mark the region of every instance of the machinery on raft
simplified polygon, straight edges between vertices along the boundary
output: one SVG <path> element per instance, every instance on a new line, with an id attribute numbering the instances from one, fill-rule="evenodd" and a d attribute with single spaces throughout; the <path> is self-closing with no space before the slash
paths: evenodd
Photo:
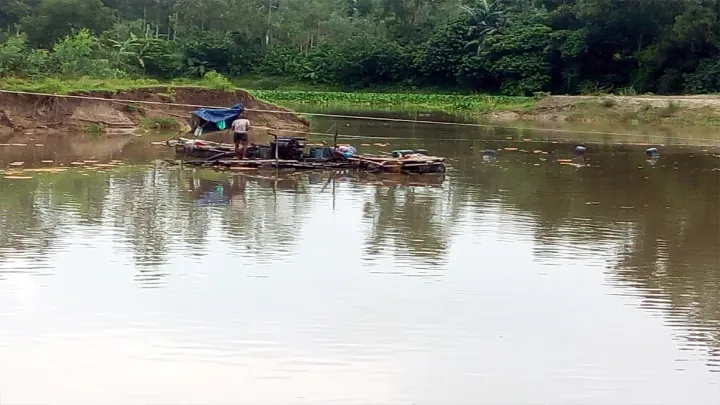
<path id="1" fill-rule="evenodd" d="M 430 156 L 425 149 L 406 149 L 396 150 L 384 155 L 358 154 L 356 148 L 351 145 L 337 145 L 337 134 L 332 147 L 325 144 L 312 146 L 306 153 L 308 142 L 307 137 L 272 135 L 275 139 L 267 144 L 248 144 L 247 159 L 239 159 L 235 156 L 234 145 L 199 139 L 203 134 L 228 130 L 244 110 L 243 105 L 239 103 L 229 108 L 215 109 L 203 108 L 192 112 L 191 125 L 192 138 L 182 138 L 169 140 L 165 144 L 175 148 L 176 153 L 188 159 L 184 163 L 202 166 L 212 166 L 240 170 L 244 169 L 263 168 L 310 170 L 333 169 L 354 169 L 363 171 L 405 174 L 441 174 L 445 172 L 445 158 Z"/>

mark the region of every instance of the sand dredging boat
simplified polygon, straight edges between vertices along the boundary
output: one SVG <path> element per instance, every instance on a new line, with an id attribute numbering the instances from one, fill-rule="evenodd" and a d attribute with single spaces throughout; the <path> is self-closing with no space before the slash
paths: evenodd
<path id="1" fill-rule="evenodd" d="M 200 139 L 204 133 L 227 130 L 242 111 L 242 105 L 238 104 L 228 109 L 202 109 L 193 112 L 191 126 L 194 136 L 170 140 L 165 143 L 169 146 L 175 148 L 176 154 L 182 156 L 185 164 L 234 170 L 271 169 L 315 170 L 352 169 L 369 172 L 405 174 L 441 174 L 445 172 L 445 158 L 430 156 L 426 150 L 419 149 L 395 150 L 385 155 L 358 154 L 357 149 L 351 145 L 337 144 L 337 136 L 332 146 L 324 145 L 309 146 L 306 137 L 285 136 L 272 135 L 275 139 L 267 144 L 249 144 L 247 152 L 247 159 L 237 159 L 234 150 L 234 145 Z"/>

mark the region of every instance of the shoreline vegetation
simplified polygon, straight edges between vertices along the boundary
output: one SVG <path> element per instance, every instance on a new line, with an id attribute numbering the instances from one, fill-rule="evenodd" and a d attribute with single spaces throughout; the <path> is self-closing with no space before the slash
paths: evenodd
<path id="1" fill-rule="evenodd" d="M 261 102 L 282 107 L 293 106 L 352 108 L 362 111 L 395 111 L 427 113 L 438 112 L 486 121 L 536 121 L 585 124 L 601 123 L 634 126 L 646 124 L 660 124 L 690 126 L 720 126 L 720 95 L 671 96 L 641 95 L 634 96 L 605 94 L 578 96 L 553 95 L 540 93 L 531 97 L 473 94 L 430 93 L 391 88 L 346 92 L 321 87 L 316 89 L 305 84 L 288 82 L 279 86 L 276 82 L 272 89 L 252 89 L 253 82 L 263 80 L 254 78 L 246 78 L 235 82 L 215 72 L 211 72 L 198 80 L 185 79 L 169 81 L 160 81 L 153 79 L 99 79 L 87 78 L 71 79 L 49 78 L 34 80 L 11 78 L 0 79 L 0 90 L 63 95 L 70 94 L 112 94 L 144 89 L 156 93 L 164 102 L 174 102 L 173 93 L 178 89 L 194 89 L 220 93 L 231 93 L 235 91 L 245 91 Z M 181 126 L 170 117 L 153 117 L 140 120 L 139 127 L 169 129 Z M 101 132 L 102 123 L 95 123 L 91 132 Z M 191 105 L 200 101 L 186 100 Z"/>
<path id="2" fill-rule="evenodd" d="M 278 105 L 346 106 L 359 109 L 437 111 L 489 121 L 530 120 L 552 122 L 719 126 L 720 107 L 715 96 L 686 97 L 680 94 L 720 94 L 720 0 L 638 0 L 629 8 L 626 0 L 277 0 L 269 1 L 192 0 L 5 0 L 0 8 L 0 89 L 51 93 L 124 92 L 157 88 L 153 98 L 169 101 L 175 88 L 207 89 L 218 95 L 244 88 L 259 99 Z"/>

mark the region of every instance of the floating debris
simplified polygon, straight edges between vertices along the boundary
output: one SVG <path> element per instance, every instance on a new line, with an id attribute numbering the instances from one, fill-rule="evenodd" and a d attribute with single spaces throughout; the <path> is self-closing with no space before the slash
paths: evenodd
<path id="1" fill-rule="evenodd" d="M 9 163 L 9 166 L 11 166 L 15 167 L 24 165 L 24 162 L 20 161 L 15 161 L 17 162 L 13 162 Z"/>
<path id="2" fill-rule="evenodd" d="M 497 159 L 498 152 L 494 150 L 490 149 L 487 149 L 483 151 L 483 153 L 482 160 L 485 162 L 489 162 L 493 161 Z"/>
<path id="3" fill-rule="evenodd" d="M 533 153 L 536 154 L 541 154 L 544 152 L 540 150 L 534 150 Z"/>
<path id="4" fill-rule="evenodd" d="M 507 147 L 503 149 L 506 151 L 516 151 L 519 149 L 515 147 Z"/>
<path id="5" fill-rule="evenodd" d="M 31 168 L 29 169 L 24 169 L 25 172 L 32 172 L 51 173 L 55 173 L 62 172 L 67 170 L 67 168 Z"/>
<path id="6" fill-rule="evenodd" d="M 524 137 L 523 142 L 532 142 L 533 140 L 529 138 L 525 138 Z"/>
<path id="7" fill-rule="evenodd" d="M 659 158 L 660 155 L 658 149 L 654 147 L 650 147 L 652 148 L 647 148 L 645 152 L 647 157 L 652 158 Z"/>
<path id="8" fill-rule="evenodd" d="M 571 163 L 573 162 L 572 159 L 557 159 L 557 162 L 562 164 L 563 163 Z"/>
<path id="9" fill-rule="evenodd" d="M 587 202 L 584 204 L 589 205 L 599 205 L 599 202 Z"/>
<path id="10" fill-rule="evenodd" d="M 34 144 L 35 147 L 44 147 L 44 144 Z"/>
<path id="11" fill-rule="evenodd" d="M 34 177 L 28 176 L 21 176 L 11 175 L 7 175 L 3 177 L 6 179 L 15 180 L 24 180 L 31 179 Z"/>
<path id="12" fill-rule="evenodd" d="M 386 147 L 390 145 L 387 143 L 376 143 L 372 145 L 380 147 Z M 344 145 L 345 146 L 350 146 L 348 145 Z M 339 145 L 339 146 L 343 146 L 343 145 Z"/>
<path id="13" fill-rule="evenodd" d="M 579 145 L 575 147 L 573 151 L 574 155 L 579 156 L 580 156 L 584 155 L 586 151 L 586 147 L 582 146 L 583 145 Z"/>
<path id="14" fill-rule="evenodd" d="M 40 162 L 45 163 L 54 163 L 54 161 L 52 160 L 43 160 Z"/>
<path id="15" fill-rule="evenodd" d="M 11 143 L 10 146 L 25 147 L 28 145 L 25 143 Z"/>

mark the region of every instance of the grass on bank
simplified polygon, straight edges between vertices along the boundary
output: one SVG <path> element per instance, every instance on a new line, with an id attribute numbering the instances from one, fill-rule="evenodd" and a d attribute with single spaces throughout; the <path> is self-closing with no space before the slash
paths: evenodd
<path id="1" fill-rule="evenodd" d="M 174 87 L 200 87 L 223 91 L 230 91 L 239 88 L 230 81 L 221 75 L 214 73 L 197 80 L 183 79 L 168 81 L 162 81 L 146 78 L 130 78 L 100 79 L 84 77 L 72 79 L 46 78 L 38 80 L 31 80 L 15 78 L 0 78 L 0 89 L 4 90 L 56 94 L 60 95 L 80 92 L 99 91 L 116 92 L 165 86 Z"/>
<path id="2" fill-rule="evenodd" d="M 161 86 L 178 87 L 184 86 L 208 88 L 214 90 L 229 91 L 241 88 L 247 89 L 253 96 L 274 104 L 290 103 L 297 104 L 361 106 L 382 109 L 413 109 L 431 111 L 442 111 L 450 113 L 461 112 L 474 112 L 481 113 L 493 111 L 528 110 L 534 106 L 536 99 L 531 97 L 514 97 L 471 94 L 446 94 L 407 92 L 394 93 L 361 91 L 356 92 L 324 91 L 319 89 L 311 90 L 267 90 L 259 89 L 246 79 L 235 83 L 218 74 L 207 74 L 202 80 L 177 80 L 162 82 L 152 79 L 103 79 L 81 78 L 70 80 L 51 78 L 34 81 L 12 78 L 0 79 L 0 89 L 15 91 L 23 91 L 39 93 L 62 94 L 95 91 L 116 92 Z"/>
<path id="3" fill-rule="evenodd" d="M 380 109 L 415 109 L 431 111 L 485 113 L 493 111 L 527 111 L 533 108 L 537 100 L 529 97 L 511 97 L 505 96 L 471 95 L 422 94 L 408 93 L 370 93 L 360 92 L 354 93 L 334 92 L 298 91 L 272 90 L 249 90 L 257 98 L 278 104 L 287 103 L 299 104 L 330 105 L 369 106 Z"/>
<path id="4" fill-rule="evenodd" d="M 115 92 L 163 85 L 156 80 L 150 79 L 102 79 L 80 78 L 71 80 L 67 80 L 54 78 L 45 78 L 41 80 L 29 80 L 13 78 L 2 78 L 0 81 L 0 89 L 4 90 L 56 94 L 62 95 L 70 93 L 93 91 L 104 91 Z"/>
<path id="5" fill-rule="evenodd" d="M 177 80 L 166 82 L 145 78 L 133 79 L 101 79 L 81 78 L 70 80 L 51 78 L 33 81 L 13 78 L 0 78 L 0 89 L 41 93 L 62 94 L 96 91 L 118 92 L 146 88 L 167 87 L 161 91 L 172 96 L 175 87 L 194 87 L 222 91 L 239 89 L 239 84 L 257 98 L 278 105 L 301 111 L 303 105 L 346 109 L 354 111 L 374 111 L 383 110 L 424 113 L 431 112 L 441 112 L 473 118 L 485 113 L 506 112 L 528 113 L 532 116 L 538 101 L 548 95 L 539 93 L 537 97 L 514 97 L 474 94 L 427 93 L 428 88 L 417 91 L 403 90 L 393 93 L 386 88 L 351 92 L 335 91 L 331 89 L 312 88 L 306 85 L 293 87 L 293 83 L 287 82 L 285 86 L 274 78 L 271 86 L 246 79 L 233 82 L 218 74 L 208 74 L 201 80 Z M 566 105 L 545 105 L 548 116 L 557 113 L 557 120 L 581 123 L 594 123 L 603 122 L 629 125 L 662 124 L 697 126 L 720 126 L 720 109 L 712 105 L 689 107 L 682 103 L 670 99 L 651 103 L 605 95 L 576 101 Z M 164 120 L 148 119 L 140 124 L 146 129 L 176 129 L 177 119 Z M 135 112 L 138 106 L 130 105 L 127 112 Z M 98 132 L 102 128 L 89 127 L 88 132 Z M 271 89 L 260 87 L 276 87 Z"/>

